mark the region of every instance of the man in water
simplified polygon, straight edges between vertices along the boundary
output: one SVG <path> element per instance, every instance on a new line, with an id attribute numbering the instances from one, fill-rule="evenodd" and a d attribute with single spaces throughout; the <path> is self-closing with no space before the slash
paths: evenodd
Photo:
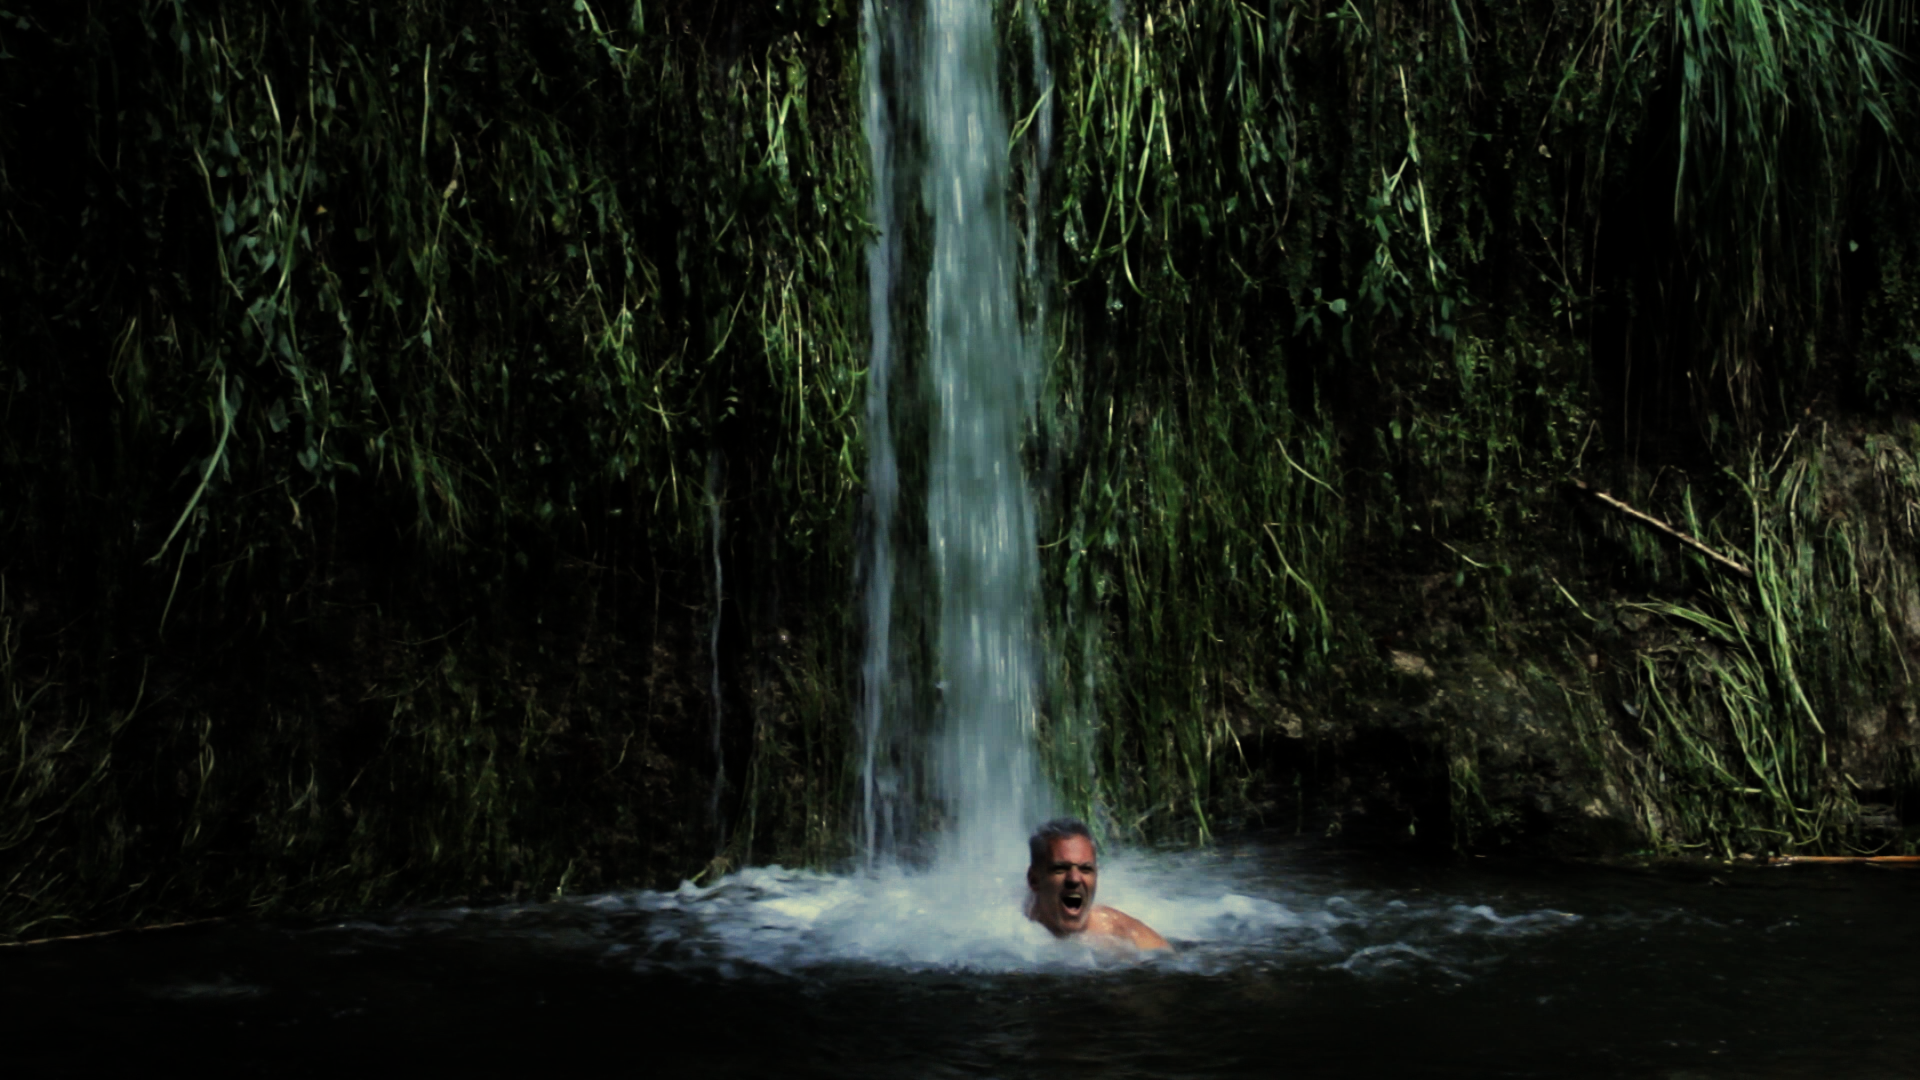
<path id="1" fill-rule="evenodd" d="M 1097 853 L 1087 825 L 1074 818 L 1059 818 L 1041 825 L 1030 838 L 1030 864 L 1027 877 L 1031 892 L 1027 908 L 1027 916 L 1061 938 L 1084 933 L 1091 937 L 1118 940 L 1144 950 L 1169 949 L 1168 941 L 1142 922 L 1118 910 L 1094 903 L 1097 880 Z"/>

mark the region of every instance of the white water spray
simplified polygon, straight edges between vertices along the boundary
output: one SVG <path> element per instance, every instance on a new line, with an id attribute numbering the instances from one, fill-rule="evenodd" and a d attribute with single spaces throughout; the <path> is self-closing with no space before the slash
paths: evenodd
<path id="1" fill-rule="evenodd" d="M 685 883 L 676 891 L 608 894 L 545 904 L 420 913 L 421 929 L 462 927 L 489 935 L 522 933 L 642 971 L 664 969 L 729 978 L 771 973 L 833 977 L 847 968 L 1001 974 L 1152 968 L 1199 974 L 1269 971 L 1340 972 L 1359 979 L 1472 981 L 1492 961 L 1534 939 L 1583 926 L 1583 916 L 1478 888 L 1379 889 L 1347 871 L 1300 865 L 1287 849 L 1214 849 L 1176 853 L 1124 853 L 1103 862 L 1101 896 L 1150 923 L 1181 945 L 1177 952 L 1136 955 L 1087 939 L 1060 941 L 1022 916 L 1011 890 L 991 905 L 951 892 L 945 871 L 905 872 L 896 867 L 847 876 L 771 867 L 747 868 L 704 888 Z M 378 925 L 352 923 L 341 929 L 383 930 Z"/>

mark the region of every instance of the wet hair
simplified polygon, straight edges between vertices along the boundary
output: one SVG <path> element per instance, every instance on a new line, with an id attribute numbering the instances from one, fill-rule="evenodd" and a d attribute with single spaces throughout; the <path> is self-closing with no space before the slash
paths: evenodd
<path id="1" fill-rule="evenodd" d="M 1094 843 L 1089 827 L 1080 819 L 1071 817 L 1059 817 L 1046 822 L 1037 828 L 1030 838 L 1030 866 L 1039 866 L 1049 858 L 1051 842 L 1075 836 L 1084 837 L 1090 844 Z"/>

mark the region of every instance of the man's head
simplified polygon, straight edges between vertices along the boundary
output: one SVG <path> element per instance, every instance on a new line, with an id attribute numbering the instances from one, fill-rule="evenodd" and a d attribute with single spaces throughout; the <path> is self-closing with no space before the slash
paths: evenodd
<path id="1" fill-rule="evenodd" d="M 1083 822 L 1072 818 L 1059 818 L 1043 824 L 1030 838 L 1031 859 L 1027 877 L 1032 894 L 1030 914 L 1057 936 L 1065 936 L 1086 930 L 1092 912 L 1097 881 L 1097 854 L 1089 829 Z"/>

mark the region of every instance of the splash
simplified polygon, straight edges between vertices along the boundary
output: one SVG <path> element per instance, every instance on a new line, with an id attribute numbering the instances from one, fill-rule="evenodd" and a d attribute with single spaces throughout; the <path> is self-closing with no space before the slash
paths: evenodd
<path id="1" fill-rule="evenodd" d="M 666 970 L 702 978 L 807 977 L 835 972 L 937 972 L 974 975 L 1147 971 L 1213 975 L 1248 969 L 1335 973 L 1343 977 L 1465 983 L 1529 938 L 1568 932 L 1583 924 L 1583 917 L 1555 909 L 1519 909 L 1483 897 L 1361 888 L 1349 879 L 1301 871 L 1273 852 L 1125 853 L 1103 864 L 1098 898 L 1140 916 L 1176 943 L 1172 953 L 1145 953 L 1083 940 L 1057 940 L 1021 914 L 1022 883 L 1017 874 L 977 875 L 947 864 L 912 873 L 891 867 L 870 873 L 836 875 L 772 866 L 746 869 L 705 888 L 686 883 L 675 891 L 615 893 L 524 907 L 426 912 L 389 924 L 385 933 L 524 936 L 637 971 Z M 366 932 L 377 927 L 358 921 L 339 928 Z"/>

